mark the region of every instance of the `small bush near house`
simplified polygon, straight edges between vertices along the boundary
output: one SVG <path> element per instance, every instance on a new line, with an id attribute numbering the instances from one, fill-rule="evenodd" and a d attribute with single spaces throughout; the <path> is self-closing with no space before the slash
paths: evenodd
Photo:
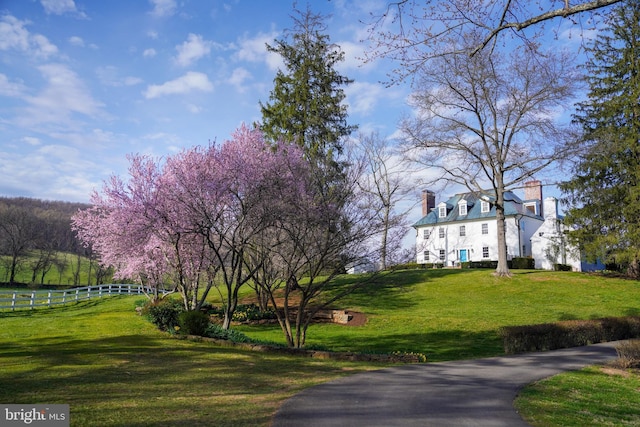
<path id="1" fill-rule="evenodd" d="M 148 317 L 150 321 L 163 331 L 174 331 L 177 326 L 179 326 L 179 316 L 184 310 L 184 308 L 180 301 L 169 299 L 163 299 L 153 303 L 149 303 L 145 308 L 142 313 Z"/>
<path id="2" fill-rule="evenodd" d="M 587 345 L 596 343 L 635 338 L 640 338 L 640 317 L 630 316 L 629 317 L 596 319 L 592 320 L 574 320 L 543 324 L 505 327 L 501 329 L 505 353 L 510 354 L 537 351 L 543 351 Z"/>
<path id="3" fill-rule="evenodd" d="M 485 260 L 483 261 L 475 261 L 465 262 L 461 263 L 461 267 L 464 269 L 493 269 L 497 268 L 497 261 Z"/>
<path id="4" fill-rule="evenodd" d="M 511 259 L 511 264 L 510 268 L 515 269 L 534 269 L 535 267 L 535 261 L 533 258 L 525 257 L 515 257 Z"/>
<path id="5" fill-rule="evenodd" d="M 572 271 L 572 267 L 570 265 L 564 264 L 554 264 L 554 271 Z"/>
<path id="6" fill-rule="evenodd" d="M 210 322 L 208 315 L 200 311 L 184 311 L 179 314 L 178 319 L 181 334 L 204 336 Z"/>

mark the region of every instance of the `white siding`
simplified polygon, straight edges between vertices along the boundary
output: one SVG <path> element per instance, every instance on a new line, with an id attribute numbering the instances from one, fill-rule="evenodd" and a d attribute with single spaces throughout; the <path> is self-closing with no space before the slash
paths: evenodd
<path id="1" fill-rule="evenodd" d="M 417 256 L 417 263 L 433 263 L 438 262 L 440 250 L 445 250 L 445 257 L 444 264 L 449 267 L 457 264 L 460 260 L 460 250 L 467 250 L 467 261 L 479 261 L 486 260 L 483 256 L 483 247 L 489 247 L 489 260 L 497 260 L 498 256 L 497 233 L 497 224 L 495 218 L 490 219 L 482 219 L 424 226 L 420 226 L 417 230 L 416 242 Z M 515 217 L 508 217 L 505 222 L 508 258 L 532 255 L 531 246 L 531 236 L 543 222 L 534 218 L 525 217 L 520 220 L 520 232 Z M 482 224 L 487 224 L 487 234 L 482 234 Z M 465 226 L 465 236 L 460 236 L 460 226 Z M 429 251 L 430 255 L 428 262 L 424 256 L 424 251 Z M 424 229 L 428 230 L 429 239 L 424 239 Z M 444 237 L 440 237 L 439 229 L 444 229 Z"/>

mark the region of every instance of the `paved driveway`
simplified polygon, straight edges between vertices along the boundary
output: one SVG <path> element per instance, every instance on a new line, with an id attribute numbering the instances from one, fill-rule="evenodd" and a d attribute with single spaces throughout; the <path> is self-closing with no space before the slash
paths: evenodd
<path id="1" fill-rule="evenodd" d="M 564 371 L 580 369 L 585 366 L 616 359 L 615 342 L 553 351 L 474 360 L 399 366 L 376 371 L 357 374 L 307 389 L 287 400 L 274 417 L 273 427 L 309 427 L 432 426 L 505 426 L 514 427 L 527 425 L 513 408 L 512 403 L 519 389 L 532 382 Z"/>

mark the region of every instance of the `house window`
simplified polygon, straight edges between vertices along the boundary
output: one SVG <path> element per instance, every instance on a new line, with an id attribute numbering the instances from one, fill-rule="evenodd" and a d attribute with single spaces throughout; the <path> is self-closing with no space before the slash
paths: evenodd
<path id="1" fill-rule="evenodd" d="M 445 250 L 441 249 L 440 251 L 439 249 L 439 259 L 442 261 L 446 260 L 445 259 Z"/>
<path id="2" fill-rule="evenodd" d="M 440 219 L 441 218 L 443 218 L 447 216 L 447 211 L 446 206 L 442 205 L 444 206 L 439 206 L 438 210 Z"/>
<path id="3" fill-rule="evenodd" d="M 481 201 L 481 213 L 488 213 L 490 210 L 490 206 L 489 202 L 485 201 Z"/>
<path id="4" fill-rule="evenodd" d="M 467 236 L 466 235 L 466 226 L 462 225 L 463 226 L 460 226 L 459 232 L 461 237 Z"/>
<path id="5" fill-rule="evenodd" d="M 537 203 L 533 202 L 534 203 L 524 203 L 524 206 L 526 210 L 530 213 L 534 215 L 537 215 L 538 213 Z"/>
<path id="6" fill-rule="evenodd" d="M 462 201 L 459 205 L 459 215 L 462 216 L 466 216 L 467 214 L 467 205 L 466 201 Z"/>
<path id="7" fill-rule="evenodd" d="M 483 258 L 489 258 L 489 247 L 486 246 L 482 248 L 483 254 Z"/>
<path id="8" fill-rule="evenodd" d="M 484 223 L 481 225 L 482 229 L 482 234 L 484 235 L 488 235 L 488 224 L 486 223 Z"/>
<path id="9" fill-rule="evenodd" d="M 423 240 L 428 240 L 430 236 L 430 231 L 431 230 L 425 229 L 423 231 Z"/>
<path id="10" fill-rule="evenodd" d="M 428 251 L 424 251 L 424 261 L 429 261 L 430 259 L 430 252 Z"/>
<path id="11" fill-rule="evenodd" d="M 439 227 L 439 238 L 444 238 L 445 236 L 445 229 L 441 227 L 440 229 Z"/>

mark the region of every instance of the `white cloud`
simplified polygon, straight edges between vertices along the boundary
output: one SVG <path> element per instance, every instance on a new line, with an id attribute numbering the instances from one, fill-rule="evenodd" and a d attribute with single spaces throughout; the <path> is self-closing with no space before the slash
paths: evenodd
<path id="1" fill-rule="evenodd" d="M 24 97 L 29 105 L 17 121 L 24 126 L 28 126 L 39 123 L 59 123 L 68 120 L 72 113 L 77 113 L 92 117 L 102 114 L 102 104 L 94 100 L 86 86 L 76 73 L 63 64 L 48 64 L 37 67 L 47 82 L 46 87 L 36 96 Z"/>
<path id="2" fill-rule="evenodd" d="M 177 64 L 183 67 L 186 67 L 190 65 L 194 62 L 203 57 L 209 55 L 213 42 L 204 40 L 202 36 L 191 33 L 188 36 L 187 40 L 180 45 L 176 46 L 178 53 L 174 59 Z"/>
<path id="3" fill-rule="evenodd" d="M 185 94 L 195 91 L 210 92 L 214 89 L 206 74 L 199 72 L 188 72 L 183 76 L 160 85 L 149 85 L 143 95 L 148 99 L 150 99 L 165 95 L 178 94 Z"/>
<path id="4" fill-rule="evenodd" d="M 21 139 L 21 140 L 27 144 L 29 145 L 36 146 L 40 145 L 41 143 L 40 139 L 35 137 L 26 136 Z"/>
<path id="5" fill-rule="evenodd" d="M 24 27 L 29 22 L 20 20 L 10 15 L 5 15 L 0 18 L 0 50 L 15 50 L 32 55 L 46 58 L 58 52 L 57 47 L 49 42 L 45 36 L 38 34 L 32 34 Z"/>
<path id="6" fill-rule="evenodd" d="M 44 9 L 46 14 L 54 14 L 59 15 L 63 14 L 67 12 L 76 12 L 76 6 L 73 0 L 41 0 L 41 3 Z"/>
<path id="7" fill-rule="evenodd" d="M 356 70 L 373 69 L 376 67 L 372 64 L 363 62 L 363 58 L 365 54 L 365 46 L 361 43 L 356 43 L 345 41 L 337 43 L 345 54 L 345 60 L 337 65 L 338 70 Z"/>
<path id="8" fill-rule="evenodd" d="M 86 14 L 77 10 L 74 0 L 40 0 L 46 14 L 62 15 L 66 13 L 71 13 L 75 14 L 79 17 L 83 18 L 87 18 Z"/>
<path id="9" fill-rule="evenodd" d="M 22 95 L 25 91 L 25 86 L 21 83 L 11 82 L 6 75 L 0 73 L 0 95 L 12 97 L 18 97 Z"/>
<path id="10" fill-rule="evenodd" d="M 151 15 L 157 17 L 162 17 L 174 15 L 177 5 L 175 0 L 150 0 L 150 2 L 153 6 L 153 10 L 151 11 Z"/>
<path id="11" fill-rule="evenodd" d="M 381 85 L 365 82 L 355 82 L 345 88 L 345 92 L 347 96 L 347 101 L 350 113 L 356 113 L 366 115 L 374 111 L 377 105 L 388 93 L 389 89 L 384 89 Z"/>
<path id="12" fill-rule="evenodd" d="M 255 37 L 250 39 L 244 38 L 239 41 L 239 48 L 235 55 L 236 60 L 251 62 L 265 62 L 270 70 L 276 70 L 282 67 L 283 62 L 281 56 L 276 53 L 267 51 L 266 45 L 268 44 L 273 45 L 274 41 L 277 37 L 279 33 L 273 32 L 268 34 L 260 33 Z"/>
<path id="13" fill-rule="evenodd" d="M 147 58 L 151 58 L 155 56 L 156 56 L 157 53 L 155 49 L 151 48 L 150 48 L 143 50 L 143 57 Z"/>
<path id="14" fill-rule="evenodd" d="M 71 45 L 80 47 L 84 47 L 84 41 L 81 37 L 75 36 L 73 36 L 68 39 L 68 40 Z"/>
<path id="15" fill-rule="evenodd" d="M 246 89 L 244 82 L 251 78 L 251 74 L 244 68 L 240 67 L 233 70 L 231 77 L 228 79 L 228 83 L 229 83 L 237 88 L 239 92 L 243 93 Z"/>
<path id="16" fill-rule="evenodd" d="M 139 84 L 143 82 L 143 80 L 137 77 L 130 76 L 122 77 L 119 74 L 117 67 L 113 66 L 105 66 L 103 67 L 98 67 L 96 70 L 96 74 L 103 85 L 115 87 L 128 86 L 133 86 Z"/>

